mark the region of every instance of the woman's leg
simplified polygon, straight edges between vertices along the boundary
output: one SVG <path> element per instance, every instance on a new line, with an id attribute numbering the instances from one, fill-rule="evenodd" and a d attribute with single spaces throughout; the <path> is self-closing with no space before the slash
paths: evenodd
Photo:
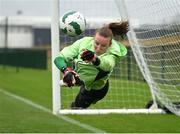
<path id="1" fill-rule="evenodd" d="M 76 97 L 75 102 L 72 102 L 71 107 L 73 109 L 83 109 L 89 107 L 92 103 L 95 104 L 95 103 L 103 98 L 104 98 L 108 91 L 109 87 L 109 82 L 107 81 L 105 85 L 102 89 L 98 90 L 93 90 L 93 89 L 89 91 L 87 91 L 83 85 L 82 87 L 81 85 L 80 90 L 77 96 Z"/>

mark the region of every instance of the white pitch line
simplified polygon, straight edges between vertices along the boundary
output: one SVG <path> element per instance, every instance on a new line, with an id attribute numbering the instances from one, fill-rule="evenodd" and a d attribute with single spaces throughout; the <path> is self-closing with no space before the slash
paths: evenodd
<path id="1" fill-rule="evenodd" d="M 22 97 L 16 95 L 0 88 L 0 92 L 1 92 L 6 95 L 11 97 L 24 103 L 36 108 L 48 113 L 53 115 L 52 113 L 52 111 L 51 110 L 40 105 L 29 100 Z M 61 119 L 74 125 L 76 125 L 87 130 L 89 130 L 95 133 L 107 133 L 104 131 L 99 129 L 86 124 L 79 122 L 81 121 L 75 120 L 73 119 L 63 115 L 54 115 L 55 116 Z"/>

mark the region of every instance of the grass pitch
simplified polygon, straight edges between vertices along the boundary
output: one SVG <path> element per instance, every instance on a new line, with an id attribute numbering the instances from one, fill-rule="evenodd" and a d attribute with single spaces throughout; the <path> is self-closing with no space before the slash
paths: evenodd
<path id="1" fill-rule="evenodd" d="M 51 72 L 46 70 L 22 69 L 21 67 L 18 73 L 15 68 L 7 67 L 5 69 L 0 65 L 0 88 L 12 94 L 26 99 L 27 100 L 32 101 L 34 105 L 36 104 L 46 109 L 46 110 L 29 105 L 23 101 L 19 100 L 0 91 L 0 133 L 9 133 L 14 132 L 18 133 L 20 132 L 37 133 L 35 132 L 48 133 L 80 133 L 101 132 L 98 130 L 102 130 L 102 132 L 115 133 L 156 133 L 180 133 L 180 118 L 174 115 L 158 115 L 160 114 L 152 115 L 145 115 L 141 114 L 127 115 L 116 114 L 100 115 L 69 115 L 61 117 L 55 116 L 51 114 L 50 110 L 52 109 L 51 78 Z"/>

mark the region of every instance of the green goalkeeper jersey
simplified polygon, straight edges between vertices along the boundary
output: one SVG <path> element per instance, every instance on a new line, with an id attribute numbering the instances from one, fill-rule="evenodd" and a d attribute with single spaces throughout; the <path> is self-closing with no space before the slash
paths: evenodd
<path id="1" fill-rule="evenodd" d="M 104 54 L 98 55 L 98 57 L 100 60 L 100 64 L 97 66 L 96 66 L 91 63 L 84 62 L 81 58 L 80 54 L 81 54 L 84 49 L 86 49 L 90 50 L 94 52 L 93 37 L 85 37 L 79 40 L 78 40 L 71 45 L 67 47 L 66 47 L 60 52 L 58 57 L 59 57 L 62 59 L 64 59 L 64 62 L 61 61 L 61 63 L 56 63 L 56 66 L 60 69 L 62 69 L 68 61 L 75 61 L 75 69 L 74 69 L 79 75 L 80 80 L 83 81 L 84 84 L 87 90 L 91 90 L 92 89 L 96 90 L 100 89 L 104 86 L 110 75 L 116 63 L 117 62 L 126 55 L 127 51 L 126 47 L 120 43 L 112 39 L 112 43 L 111 45 Z"/>

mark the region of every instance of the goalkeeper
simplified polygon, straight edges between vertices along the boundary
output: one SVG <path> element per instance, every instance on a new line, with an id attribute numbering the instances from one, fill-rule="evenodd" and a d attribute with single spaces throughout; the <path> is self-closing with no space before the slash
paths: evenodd
<path id="1" fill-rule="evenodd" d="M 127 51 L 126 47 L 122 44 L 113 39 L 114 35 L 118 35 L 122 36 L 126 34 L 128 30 L 128 22 L 123 22 L 121 23 L 112 23 L 97 30 L 95 33 L 94 37 L 85 37 L 76 41 L 71 45 L 61 50 L 59 54 L 55 59 L 54 62 L 57 67 L 63 74 L 63 82 L 69 87 L 76 85 L 80 85 L 80 90 L 75 99 L 71 104 L 71 109 L 83 109 L 88 108 L 91 104 L 95 104 L 98 101 L 105 97 L 108 91 L 109 87 L 109 83 L 108 79 L 116 63 L 122 58 L 126 55 Z M 67 66 L 67 62 L 74 61 L 75 63 L 75 70 Z"/>

